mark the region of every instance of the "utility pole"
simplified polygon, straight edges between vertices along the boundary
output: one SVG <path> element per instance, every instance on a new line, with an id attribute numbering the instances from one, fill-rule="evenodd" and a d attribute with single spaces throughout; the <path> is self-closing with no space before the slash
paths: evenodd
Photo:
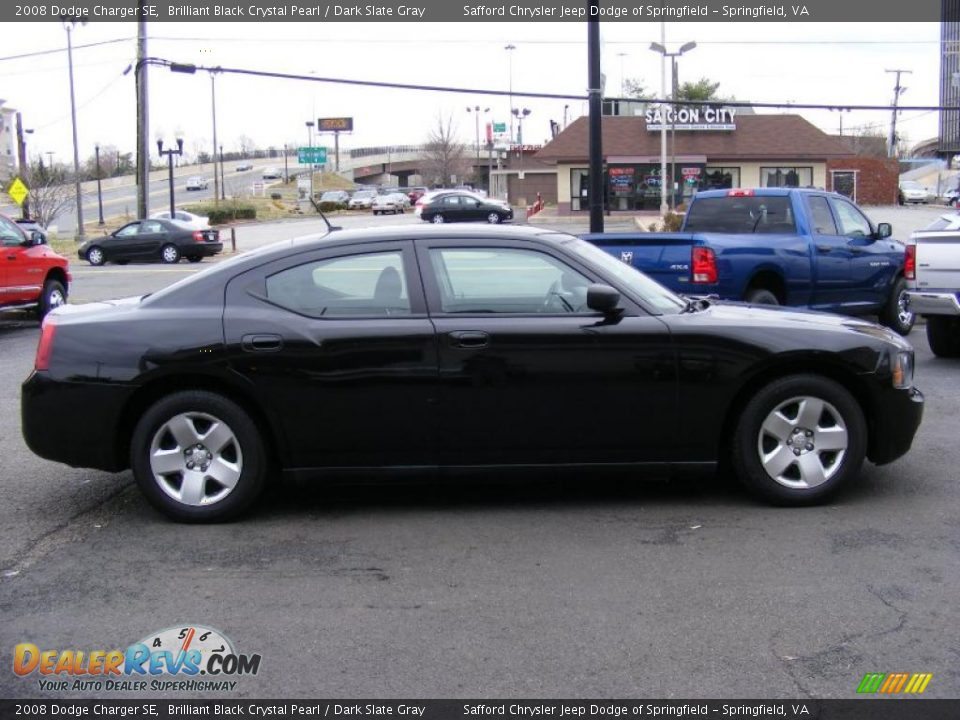
<path id="1" fill-rule="evenodd" d="M 604 211 L 602 140 L 602 90 L 600 46 L 600 28 L 598 16 L 589 11 L 598 6 L 598 0 L 587 0 L 588 22 L 588 85 L 589 107 L 589 187 L 590 233 L 602 233 L 604 229 L 603 209 Z"/>
<path id="2" fill-rule="evenodd" d="M 894 89 L 893 106 L 890 132 L 888 140 L 888 157 L 895 157 L 897 153 L 897 142 L 896 127 L 898 111 L 899 98 L 907 89 L 900 84 L 901 74 L 912 74 L 912 70 L 898 69 L 886 69 L 885 73 L 892 73 L 896 75 L 896 81 Z"/>
<path id="3" fill-rule="evenodd" d="M 78 23 L 85 24 L 87 19 L 69 19 L 65 15 L 61 19 L 67 34 L 69 79 L 72 126 L 74 165 L 74 176 L 76 211 L 77 222 L 76 239 L 81 242 L 85 239 L 85 233 L 83 217 L 80 170 L 77 131 L 76 110 L 72 53 L 72 31 Z"/>
<path id="4" fill-rule="evenodd" d="M 135 73 L 137 104 L 137 173 L 136 177 L 137 191 L 137 218 L 145 218 L 149 217 L 149 185 L 150 165 L 149 130 L 148 90 L 147 63 L 147 24 L 145 20 L 139 20 L 136 69 Z"/>
<path id="5" fill-rule="evenodd" d="M 24 133 L 32 133 L 33 129 L 24 129 L 21 112 L 18 111 L 16 115 L 17 126 L 16 131 L 18 150 L 18 162 L 20 171 L 19 174 L 22 180 L 30 187 L 29 167 L 27 163 L 26 142 L 25 144 Z M 25 197 L 21 207 L 21 215 L 22 219 L 29 219 L 29 194 Z"/>
<path id="6" fill-rule="evenodd" d="M 216 106 L 215 79 L 218 69 L 214 69 L 209 72 L 211 83 L 212 118 L 213 130 L 213 145 L 212 149 L 215 191 L 214 196 L 215 206 L 219 206 L 220 192 L 220 182 L 217 170 L 217 150 L 218 146 L 217 135 Z"/>

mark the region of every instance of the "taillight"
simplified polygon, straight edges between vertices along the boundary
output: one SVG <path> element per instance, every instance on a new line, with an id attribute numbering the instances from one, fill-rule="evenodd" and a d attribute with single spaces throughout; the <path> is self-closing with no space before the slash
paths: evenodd
<path id="1" fill-rule="evenodd" d="M 35 361 L 35 371 L 48 370 L 50 358 L 52 351 L 54 337 L 57 326 L 48 318 L 42 323 L 41 334 L 37 349 Z"/>
<path id="2" fill-rule="evenodd" d="M 704 247 L 694 247 L 692 250 L 692 281 L 695 283 L 712 284 L 717 282 L 718 277 L 715 254 L 712 249 Z"/>
<path id="3" fill-rule="evenodd" d="M 916 245 L 907 245 L 906 247 L 904 267 L 904 275 L 907 280 L 916 280 Z"/>
<path id="4" fill-rule="evenodd" d="M 195 242 L 204 242 L 205 240 L 204 233 L 201 231 L 195 231 L 193 234 L 193 238 Z"/>
<path id="5" fill-rule="evenodd" d="M 741 189 L 736 189 L 728 190 L 727 195 L 729 197 L 750 197 L 754 196 L 754 189 Z"/>

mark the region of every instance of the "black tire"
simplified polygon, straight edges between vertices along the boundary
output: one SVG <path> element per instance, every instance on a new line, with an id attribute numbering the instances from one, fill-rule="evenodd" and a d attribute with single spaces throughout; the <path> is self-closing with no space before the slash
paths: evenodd
<path id="1" fill-rule="evenodd" d="M 860 471 L 867 448 L 867 428 L 862 409 L 852 395 L 838 383 L 818 375 L 792 375 L 773 381 L 755 393 L 740 415 L 732 440 L 731 460 L 738 479 L 753 493 L 774 504 L 788 506 L 799 506 L 819 503 L 829 498 L 854 479 Z M 801 404 L 791 402 L 798 397 L 825 403 L 823 412 L 816 421 L 815 436 L 805 440 Z M 761 429 L 777 409 L 784 410 L 778 417 L 785 419 L 782 427 L 790 429 L 791 442 L 781 443 Z M 818 439 L 823 443 L 843 425 L 846 429 L 846 445 L 842 453 L 825 449 L 817 450 L 814 444 Z M 820 468 L 810 476 L 823 475 L 822 483 L 804 486 L 804 467 Z M 774 472 L 779 455 L 787 463 L 776 479 L 764 466 L 764 456 Z M 788 408 L 798 407 L 795 419 L 788 421 Z M 796 448 L 793 442 L 810 442 L 811 446 Z M 817 462 L 803 460 L 804 456 L 816 458 Z"/>
<path id="2" fill-rule="evenodd" d="M 123 266 L 128 264 L 130 260 L 117 260 L 114 262 L 118 265 Z"/>
<path id="3" fill-rule="evenodd" d="M 926 316 L 926 331 L 928 342 L 932 351 L 936 356 L 944 358 L 955 358 L 960 357 L 960 319 L 954 317 L 940 316 Z"/>
<path id="4" fill-rule="evenodd" d="M 747 303 L 759 305 L 771 305 L 776 306 L 780 305 L 780 301 L 772 291 L 762 288 L 749 288 L 744 298 Z"/>
<path id="5" fill-rule="evenodd" d="M 98 246 L 94 245 L 87 249 L 86 258 L 89 263 L 94 266 L 101 266 L 105 264 L 106 260 L 105 252 Z"/>
<path id="6" fill-rule="evenodd" d="M 881 324 L 893 330 L 902 336 L 908 335 L 914 326 L 916 319 L 916 315 L 906 310 L 906 294 L 908 289 L 906 281 L 903 277 L 898 277 L 894 283 L 886 305 L 879 314 L 879 319 Z"/>
<path id="7" fill-rule="evenodd" d="M 180 391 L 172 394 L 158 401 L 145 412 L 136 425 L 131 441 L 130 461 L 134 476 L 143 493 L 154 507 L 172 519 L 181 522 L 214 522 L 232 519 L 251 506 L 264 489 L 268 464 L 264 442 L 256 426 L 246 412 L 234 402 L 220 395 L 205 391 Z M 233 488 L 221 499 L 204 504 L 189 504 L 177 499 L 167 492 L 164 487 L 175 491 L 176 473 L 170 473 L 162 480 L 155 477 L 151 464 L 151 454 L 154 440 L 158 439 L 158 451 L 163 449 L 162 440 L 155 437 L 168 422 L 184 414 L 200 414 L 218 419 L 231 431 L 234 445 L 226 447 L 240 464 L 239 478 Z M 206 493 L 217 485 L 209 479 L 205 479 L 200 493 L 208 500 Z M 180 475 L 180 493 L 183 487 L 183 475 Z M 173 436 L 164 433 L 168 443 Z M 180 448 L 174 440 L 175 450 Z"/>
<path id="8" fill-rule="evenodd" d="M 197 263 L 201 262 L 202 258 L 201 256 L 187 256 L 188 261 L 191 263 Z"/>
<path id="9" fill-rule="evenodd" d="M 179 262 L 181 258 L 181 254 L 178 248 L 172 244 L 166 244 L 161 248 L 160 257 L 162 262 L 168 264 L 175 264 Z"/>
<path id="10" fill-rule="evenodd" d="M 502 221 L 502 217 L 499 213 L 495 212 L 490 212 L 487 217 L 487 222 L 490 224 L 498 224 Z"/>
<path id="11" fill-rule="evenodd" d="M 54 279 L 47 279 L 43 286 L 39 300 L 37 311 L 40 321 L 53 309 L 67 303 L 67 293 L 62 283 Z"/>

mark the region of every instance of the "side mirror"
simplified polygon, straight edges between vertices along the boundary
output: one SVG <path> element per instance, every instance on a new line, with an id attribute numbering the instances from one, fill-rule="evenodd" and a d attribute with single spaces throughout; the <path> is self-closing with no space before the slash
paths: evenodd
<path id="1" fill-rule="evenodd" d="M 883 222 L 878 224 L 877 229 L 876 235 L 877 239 L 882 239 L 887 238 L 892 236 L 892 224 Z"/>
<path id="2" fill-rule="evenodd" d="M 619 307 L 620 297 L 620 292 L 608 285 L 604 284 L 595 283 L 588 286 L 587 293 L 587 305 L 589 309 L 602 313 L 606 315 L 618 313 L 623 309 Z"/>
<path id="3" fill-rule="evenodd" d="M 31 245 L 41 245 L 45 244 L 45 238 L 42 232 L 35 230 L 31 230 L 30 235 Z"/>

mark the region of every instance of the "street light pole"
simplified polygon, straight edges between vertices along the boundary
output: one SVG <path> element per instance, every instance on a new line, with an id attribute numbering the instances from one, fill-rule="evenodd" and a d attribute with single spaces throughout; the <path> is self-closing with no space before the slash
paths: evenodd
<path id="1" fill-rule="evenodd" d="M 99 143 L 95 143 L 96 172 L 98 203 L 99 218 L 98 225 L 103 227 L 104 223 L 103 209 L 101 183 L 101 178 L 100 157 L 99 153 L 100 149 Z"/>
<path id="2" fill-rule="evenodd" d="M 161 157 L 166 155 L 168 159 L 169 195 L 170 201 L 170 210 L 171 220 L 175 215 L 175 204 L 174 183 L 173 160 L 174 155 L 182 156 L 183 142 L 183 138 L 176 138 L 177 149 L 172 148 L 165 150 L 163 148 L 163 140 L 158 138 L 157 142 L 158 152 Z"/>
<path id="3" fill-rule="evenodd" d="M 74 163 L 75 196 L 77 223 L 76 239 L 82 242 L 85 238 L 82 204 L 79 155 L 77 132 L 76 107 L 72 55 L 72 31 L 78 23 L 86 24 L 86 19 L 68 19 L 65 15 L 60 17 L 67 34 L 69 79 Z"/>
<path id="4" fill-rule="evenodd" d="M 217 150 L 218 146 L 217 135 L 216 104 L 215 79 L 218 69 L 214 69 L 209 72 L 211 84 L 212 120 L 213 142 L 213 150 L 212 155 L 214 175 L 215 193 L 214 192 L 215 205 L 219 205 L 220 189 L 220 183 L 218 178 L 217 165 Z"/>
<path id="5" fill-rule="evenodd" d="M 514 141 L 514 136 L 513 117 L 514 113 L 512 89 L 513 83 L 512 60 L 513 51 L 517 48 L 512 44 L 508 44 L 503 48 L 508 52 L 509 72 L 509 106 L 510 128 L 510 133 L 509 144 L 512 145 Z"/>
<path id="6" fill-rule="evenodd" d="M 480 141 L 480 122 L 481 106 L 477 105 L 473 107 L 467 107 L 466 109 L 468 113 L 473 113 L 475 117 L 475 144 L 476 155 L 475 168 L 474 172 L 477 173 L 476 168 L 480 166 L 481 162 L 480 157 L 481 148 Z M 489 113 L 490 107 L 483 109 L 483 113 Z"/>
<path id="7" fill-rule="evenodd" d="M 670 58 L 672 74 L 672 83 L 671 102 L 667 112 L 671 115 L 670 123 L 675 133 L 675 124 L 677 109 L 677 86 L 676 75 L 677 69 L 676 58 L 697 47 L 696 42 L 688 42 L 681 46 L 678 51 L 672 53 L 667 51 L 665 43 L 665 23 L 661 23 L 661 33 L 662 43 L 651 43 L 650 49 L 660 54 L 663 72 L 662 81 L 662 98 L 667 98 L 665 68 L 667 59 Z M 666 215 L 673 203 L 675 194 L 674 189 L 674 178 L 675 168 L 671 162 L 671 176 L 669 180 L 671 198 L 668 205 L 667 184 L 667 117 L 663 116 L 661 120 L 661 203 L 660 210 L 662 215 Z"/>
<path id="8" fill-rule="evenodd" d="M 517 144 L 519 148 L 519 156 L 518 173 L 522 175 L 523 169 L 523 147 L 522 124 L 524 119 L 531 114 L 531 110 L 527 108 L 516 108 L 512 111 L 518 122 L 518 127 Z"/>
<path id="9" fill-rule="evenodd" d="M 221 199 L 225 201 L 225 189 L 223 148 L 221 144 L 219 148 L 220 180 L 221 178 L 220 185 Z"/>

